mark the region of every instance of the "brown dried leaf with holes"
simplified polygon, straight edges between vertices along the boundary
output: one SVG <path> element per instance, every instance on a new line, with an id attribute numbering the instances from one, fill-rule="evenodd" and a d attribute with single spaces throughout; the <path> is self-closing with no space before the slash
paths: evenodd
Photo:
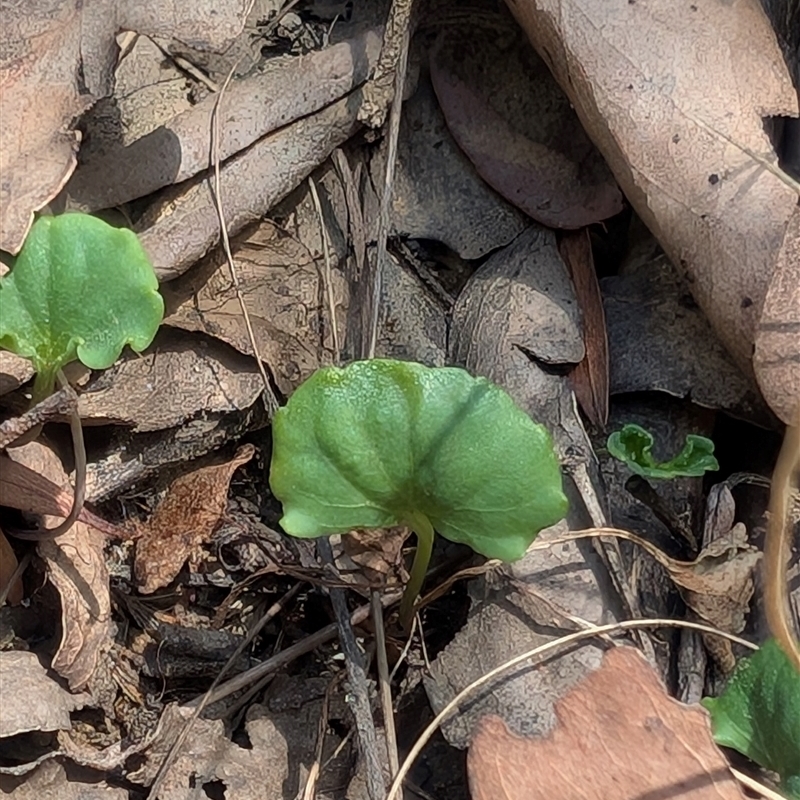
<path id="1" fill-rule="evenodd" d="M 140 537 L 137 541 L 134 570 L 140 593 L 151 593 L 171 582 L 187 560 L 194 561 L 202 544 L 209 540 L 225 510 L 229 485 L 233 474 L 237 468 L 251 459 L 255 452 L 254 445 L 246 444 L 238 449 L 233 459 L 225 463 L 201 468 L 175 480 L 148 522 L 137 526 Z"/>
<path id="2" fill-rule="evenodd" d="M 651 666 L 637 650 L 618 646 L 605 655 L 602 666 L 556 704 L 557 727 L 546 738 L 530 739 L 511 734 L 500 717 L 484 716 L 470 747 L 467 762 L 472 800 L 607 800 L 631 800 L 646 797 L 680 797 L 689 800 L 742 800 L 743 795 L 725 759 L 713 741 L 706 712 L 697 706 L 684 706 L 668 696 Z"/>

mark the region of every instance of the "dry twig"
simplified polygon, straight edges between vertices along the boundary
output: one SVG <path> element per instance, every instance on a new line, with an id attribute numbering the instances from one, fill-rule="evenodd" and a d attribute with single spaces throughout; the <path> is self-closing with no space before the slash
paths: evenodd
<path id="1" fill-rule="evenodd" d="M 336 618 L 341 646 L 346 660 L 348 678 L 353 699 L 351 704 L 356 723 L 361 751 L 365 762 L 367 791 L 371 800 L 384 800 L 385 787 L 374 721 L 369 698 L 369 692 L 363 655 L 357 644 L 350 615 L 347 609 L 344 589 L 329 589 L 330 596 Z M 330 564 L 334 562 L 332 549 L 328 538 L 320 538 L 317 542 L 317 547 L 323 559 Z"/>

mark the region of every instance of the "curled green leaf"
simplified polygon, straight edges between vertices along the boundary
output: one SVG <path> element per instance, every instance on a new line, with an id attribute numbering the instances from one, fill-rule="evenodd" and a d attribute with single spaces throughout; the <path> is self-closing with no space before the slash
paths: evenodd
<path id="1" fill-rule="evenodd" d="M 669 461 L 657 462 L 652 453 L 654 438 L 650 432 L 636 424 L 626 424 L 621 430 L 613 433 L 608 438 L 607 447 L 612 456 L 626 463 L 632 472 L 647 478 L 664 479 L 679 477 L 700 477 L 707 471 L 719 470 L 719 464 L 714 455 L 714 443 L 708 438 L 692 434 L 687 435 L 684 447 L 678 455 Z"/>
<path id="2" fill-rule="evenodd" d="M 342 369 L 332 367 L 319 370 L 300 386 L 274 419 L 270 485 L 283 506 L 282 528 L 292 536 L 315 537 L 362 527 L 382 527 L 405 523 L 419 532 L 421 516 L 446 539 L 467 544 L 485 556 L 509 561 L 520 558 L 540 530 L 564 517 L 567 508 L 558 464 L 548 432 L 517 407 L 507 393 L 489 381 L 456 368 L 430 368 L 414 363 L 378 359 L 354 363 Z"/>
<path id="3" fill-rule="evenodd" d="M 133 231 L 115 228 L 93 216 L 71 213 L 55 217 L 41 217 L 34 224 L 9 274 L 0 280 L 0 347 L 31 359 L 37 371 L 37 384 L 33 393 L 41 397 L 51 391 L 57 371 L 77 357 L 89 368 L 102 369 L 112 365 L 126 344 L 139 352 L 151 344 L 163 316 L 164 308 L 153 267 Z"/>
<path id="4" fill-rule="evenodd" d="M 738 663 L 722 695 L 717 698 L 707 698 L 702 701 L 710 713 L 714 739 L 718 744 L 735 749 L 762 766 L 779 774 L 782 786 L 792 798 L 800 799 L 800 675 L 775 639 L 770 639 L 756 652 Z"/>

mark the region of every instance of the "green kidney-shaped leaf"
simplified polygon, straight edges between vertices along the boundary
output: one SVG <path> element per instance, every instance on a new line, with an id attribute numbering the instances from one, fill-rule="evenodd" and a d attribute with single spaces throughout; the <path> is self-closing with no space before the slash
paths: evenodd
<path id="1" fill-rule="evenodd" d="M 412 516 L 423 514 L 440 534 L 453 541 L 465 543 L 486 556 L 510 561 L 521 557 L 538 532 L 562 518 L 567 510 L 558 464 L 548 431 L 531 420 L 500 387 L 457 368 L 430 368 L 414 363 L 386 360 L 356 362 L 344 368 L 322 368 L 300 386 L 274 419 L 270 485 L 285 509 L 281 527 L 295 537 L 314 537 L 361 527 L 381 527 L 412 522 Z"/>
<path id="2" fill-rule="evenodd" d="M 718 744 L 735 749 L 762 766 L 780 774 L 783 788 L 800 800 L 800 675 L 775 639 L 770 639 L 753 655 L 739 662 L 722 695 L 717 698 L 706 698 L 701 702 L 710 711 L 714 738 Z"/>
<path id="3" fill-rule="evenodd" d="M 89 368 L 100 369 L 113 365 L 126 343 L 138 351 L 145 349 L 153 339 L 163 316 L 164 307 L 152 266 L 135 234 L 128 230 L 115 228 L 93 216 L 71 213 L 56 217 L 41 217 L 35 222 L 9 274 L 0 281 L 0 346 L 32 360 L 40 387 L 51 390 L 56 371 L 77 357 Z"/>
<path id="4" fill-rule="evenodd" d="M 659 479 L 666 479 L 678 477 L 700 477 L 707 471 L 719 470 L 718 460 L 714 457 L 714 443 L 706 437 L 691 434 L 687 435 L 683 450 L 674 458 L 665 462 L 657 462 L 652 454 L 654 439 L 650 432 L 636 424 L 626 424 L 621 430 L 610 434 L 607 445 L 611 455 L 627 464 L 631 471 L 644 477 Z"/>

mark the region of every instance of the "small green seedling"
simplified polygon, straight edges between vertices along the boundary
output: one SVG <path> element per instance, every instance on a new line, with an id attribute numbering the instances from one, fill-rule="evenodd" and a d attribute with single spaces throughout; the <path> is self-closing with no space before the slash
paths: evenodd
<path id="1" fill-rule="evenodd" d="M 127 343 L 136 351 L 144 350 L 153 339 L 163 316 L 164 308 L 153 267 L 133 231 L 115 228 L 97 218 L 83 214 L 71 213 L 56 217 L 40 217 L 34 224 L 9 274 L 0 279 L 0 347 L 32 360 L 36 373 L 32 400 L 37 403 L 52 392 L 58 371 L 77 358 L 91 369 L 102 369 L 113 365 Z"/>
<path id="2" fill-rule="evenodd" d="M 140 352 L 152 342 L 163 316 L 164 307 L 153 268 L 135 234 L 128 230 L 114 228 L 101 220 L 87 215 L 72 213 L 56 217 L 41 217 L 34 223 L 9 274 L 0 279 L 0 347 L 30 359 L 36 371 L 31 404 L 35 405 L 52 393 L 57 378 L 67 387 L 62 368 L 77 358 L 90 369 L 105 369 L 113 364 L 127 343 Z M 80 419 L 76 411 L 70 420 L 75 456 L 75 491 L 72 509 L 64 521 L 55 528 L 31 532 L 13 532 L 16 537 L 31 539 L 53 538 L 69 530 L 81 511 L 85 490 L 86 456 Z"/>
<path id="3" fill-rule="evenodd" d="M 675 458 L 664 462 L 657 462 L 652 454 L 654 439 L 650 432 L 636 424 L 626 424 L 621 430 L 613 433 L 608 438 L 607 447 L 612 456 L 626 463 L 631 471 L 646 478 L 661 479 L 669 479 L 677 477 L 700 477 L 707 471 L 715 471 L 719 469 L 718 461 L 714 456 L 714 443 L 706 437 L 691 434 L 687 435 L 683 449 Z"/>
<path id="4" fill-rule="evenodd" d="M 522 411 L 502 389 L 483 378 L 475 378 L 458 368 L 429 368 L 416 363 L 377 359 L 353 363 L 345 368 L 321 368 L 296 390 L 285 407 L 278 411 L 273 422 L 273 451 L 270 478 L 272 492 L 283 504 L 282 528 L 295 537 L 318 537 L 362 527 L 373 528 L 406 525 L 417 534 L 417 552 L 401 606 L 401 621 L 408 623 L 429 562 L 435 530 L 449 540 L 466 544 L 485 556 L 511 562 L 521 557 L 540 530 L 562 519 L 567 509 L 557 458 L 548 432 Z"/>
<path id="5" fill-rule="evenodd" d="M 738 663 L 722 695 L 717 698 L 706 698 L 701 702 L 710 712 L 714 739 L 719 745 L 735 749 L 763 767 L 779 774 L 782 787 L 789 797 L 800 800 L 800 675 L 776 640 L 771 638 L 757 652 Z"/>

